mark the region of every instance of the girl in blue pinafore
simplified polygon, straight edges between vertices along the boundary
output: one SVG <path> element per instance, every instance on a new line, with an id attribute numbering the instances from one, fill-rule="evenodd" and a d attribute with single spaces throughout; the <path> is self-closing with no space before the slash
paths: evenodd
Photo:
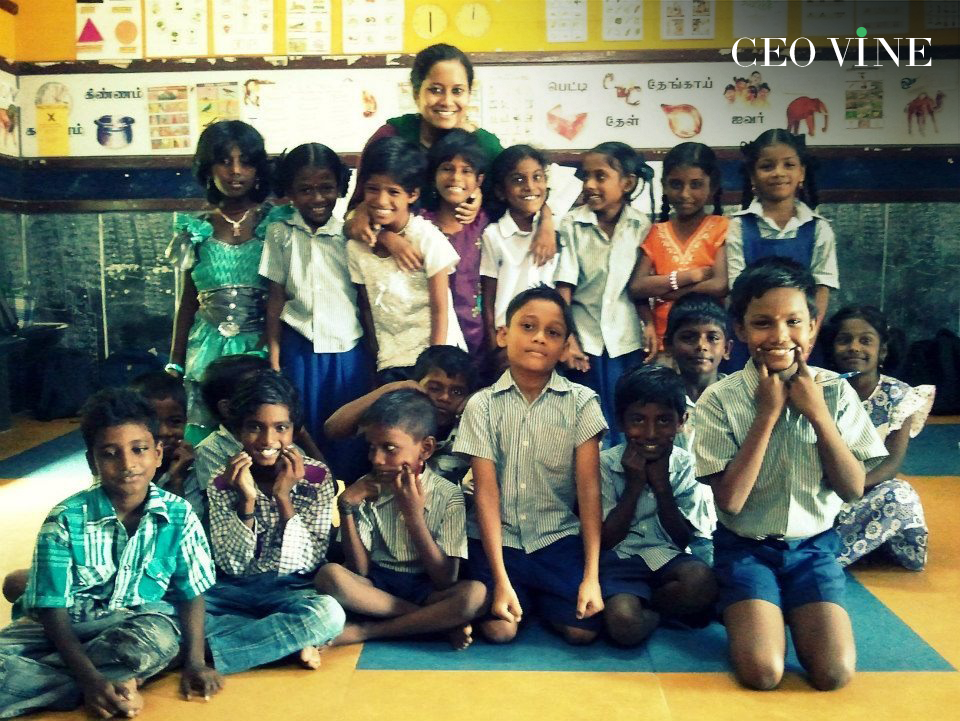
<path id="1" fill-rule="evenodd" d="M 744 185 L 741 210 L 732 216 L 726 239 L 727 272 L 730 287 L 746 266 L 762 258 L 774 256 L 788 257 L 810 268 L 816 283 L 817 327 L 822 326 L 828 305 L 831 289 L 839 288 L 835 236 L 829 221 L 814 211 L 817 205 L 814 173 L 814 159 L 807 153 L 804 137 L 781 129 L 770 129 L 742 148 Z M 720 369 L 729 373 L 743 368 L 749 355 L 745 345 L 736 340 L 730 359 Z M 817 346 L 809 361 L 822 366 L 822 354 Z"/>
<path id="2" fill-rule="evenodd" d="M 291 210 L 286 207 L 273 208 L 264 202 L 270 188 L 269 164 L 262 137 L 256 129 L 242 121 L 218 121 L 207 127 L 200 136 L 193 164 L 193 173 L 214 209 L 196 216 L 176 215 L 175 235 L 166 253 L 179 270 L 180 300 L 175 317 L 168 372 L 182 376 L 187 394 L 188 441 L 196 443 L 217 426 L 203 405 L 198 386 L 208 363 L 224 355 L 265 352 L 263 337 L 267 281 L 258 272 L 266 226 Z"/>

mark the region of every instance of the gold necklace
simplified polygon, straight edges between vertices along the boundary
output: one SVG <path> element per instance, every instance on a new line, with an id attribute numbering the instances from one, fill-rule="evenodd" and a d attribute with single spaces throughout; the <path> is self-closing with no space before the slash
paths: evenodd
<path id="1" fill-rule="evenodd" d="M 237 239 L 240 235 L 241 226 L 246 220 L 254 208 L 248 208 L 238 220 L 234 221 L 229 217 L 218 207 L 216 211 L 222 218 L 232 226 L 233 230 L 233 237 Z"/>

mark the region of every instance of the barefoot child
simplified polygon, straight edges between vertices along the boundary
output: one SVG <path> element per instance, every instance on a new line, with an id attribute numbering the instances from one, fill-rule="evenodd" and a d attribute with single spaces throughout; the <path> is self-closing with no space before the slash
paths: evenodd
<path id="1" fill-rule="evenodd" d="M 216 667 L 225 674 L 238 672 L 293 655 L 308 669 L 320 668 L 319 650 L 343 630 L 344 612 L 332 597 L 316 595 L 311 584 L 314 573 L 324 561 L 329 540 L 336 485 L 324 464 L 302 456 L 292 444 L 293 430 L 301 419 L 297 392 L 280 373 L 266 369 L 242 382 L 230 402 L 228 422 L 243 446 L 208 489 L 211 545 L 221 576 L 209 595 L 207 642 Z"/>
<path id="2" fill-rule="evenodd" d="M 692 454 L 674 446 L 674 439 L 686 417 L 683 383 L 673 371 L 663 366 L 645 366 L 622 375 L 616 387 L 616 406 L 627 442 L 600 453 L 604 520 L 601 546 L 614 549 L 615 556 L 602 563 L 605 627 L 610 638 L 619 645 L 634 646 L 645 640 L 656 629 L 662 614 L 700 623 L 716 597 L 716 581 L 708 565 L 687 551 L 693 537 L 713 534 L 712 496 L 695 478 Z"/>
<path id="3" fill-rule="evenodd" d="M 599 441 L 606 427 L 595 392 L 560 376 L 554 369 L 567 349 L 573 323 L 570 308 L 556 289 L 543 286 L 520 292 L 507 307 L 506 326 L 498 329 L 498 345 L 505 347 L 510 366 L 493 386 L 480 390 L 467 402 L 454 451 L 470 456 L 475 485 L 475 506 L 471 511 L 468 528 L 471 577 L 484 582 L 489 594 L 489 615 L 480 624 L 483 635 L 492 642 L 510 642 L 515 636 L 524 611 L 536 597 L 543 618 L 570 643 L 581 644 L 594 640 L 601 626 L 597 614 L 604 609 L 598 577 L 601 519 L 599 480 Z"/>
<path id="4" fill-rule="evenodd" d="M 347 488 L 339 498 L 345 565 L 326 564 L 316 576 L 317 589 L 335 597 L 346 609 L 375 619 L 364 623 L 348 623 L 336 644 L 346 644 L 381 638 L 447 631 L 454 648 L 466 648 L 472 641 L 471 621 L 479 614 L 486 592 L 481 584 L 471 581 L 457 581 L 461 559 L 466 557 L 463 495 L 459 488 L 436 475 L 424 464 L 435 448 L 436 421 L 430 400 L 416 389 L 401 389 L 383 395 L 365 411 L 359 423 L 369 442 L 372 472 Z"/>
<path id="5" fill-rule="evenodd" d="M 129 389 L 110 389 L 94 394 L 82 410 L 81 429 L 87 449 L 87 460 L 99 483 L 54 506 L 40 529 L 24 601 L 28 616 L 0 631 L 0 717 L 7 718 L 42 708 L 68 710 L 82 704 L 96 717 L 135 716 L 145 705 L 137 686 L 162 671 L 182 653 L 183 667 L 180 689 L 188 699 L 192 693 L 207 698 L 221 689 L 223 678 L 204 663 L 204 591 L 214 583 L 214 570 L 203 529 L 188 503 L 150 483 L 162 459 L 155 412 L 144 398 Z M 170 606 L 163 599 L 177 604 L 176 618 Z"/>
<path id="6" fill-rule="evenodd" d="M 844 575 L 836 559 L 840 541 L 832 526 L 841 505 L 863 494 L 866 464 L 872 466 L 887 453 L 852 387 L 831 374 L 805 365 L 816 327 L 815 280 L 807 268 L 789 258 L 768 258 L 747 267 L 732 286 L 730 311 L 739 337 L 747 346 L 752 357 L 745 367 L 708 387 L 697 403 L 695 450 L 698 480 L 712 485 L 720 522 L 714 537 L 716 572 L 720 588 L 720 603 L 735 673 L 744 686 L 764 690 L 775 688 L 784 674 L 785 624 L 790 626 L 797 655 L 815 689 L 832 690 L 844 686 L 854 674 L 856 653 L 850 619 L 843 605 Z"/>

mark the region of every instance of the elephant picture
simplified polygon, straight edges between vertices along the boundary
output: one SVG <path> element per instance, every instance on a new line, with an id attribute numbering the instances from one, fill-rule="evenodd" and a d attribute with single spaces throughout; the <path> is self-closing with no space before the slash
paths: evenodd
<path id="1" fill-rule="evenodd" d="M 815 133 L 815 114 L 820 112 L 823 116 L 823 127 L 821 132 L 826 132 L 828 125 L 828 109 L 820 99 L 802 96 L 793 100 L 788 106 L 786 111 L 788 131 L 794 134 L 798 134 L 801 121 L 805 121 L 807 128 L 807 134 L 813 137 Z"/>

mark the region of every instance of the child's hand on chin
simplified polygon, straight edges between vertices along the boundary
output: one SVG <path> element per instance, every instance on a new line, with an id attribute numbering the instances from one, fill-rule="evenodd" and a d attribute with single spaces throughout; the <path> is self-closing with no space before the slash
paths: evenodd
<path id="1" fill-rule="evenodd" d="M 796 354 L 797 372 L 787 383 L 789 402 L 796 410 L 810 420 L 829 416 L 829 411 L 826 405 L 822 387 L 810 373 L 799 347 Z"/>
<path id="2" fill-rule="evenodd" d="M 256 499 L 257 495 L 257 489 L 251 471 L 253 462 L 251 457 L 246 451 L 242 451 L 230 459 L 228 466 L 228 481 L 229 485 L 237 490 L 247 499 Z"/>
<path id="3" fill-rule="evenodd" d="M 345 489 L 341 496 L 343 502 L 352 505 L 358 505 L 367 500 L 373 500 L 379 497 L 380 493 L 380 484 L 372 473 L 363 476 Z"/>
<path id="4" fill-rule="evenodd" d="M 756 392 L 756 400 L 758 413 L 766 413 L 778 418 L 787 400 L 787 386 L 777 373 L 771 373 L 764 362 L 757 363 L 759 380 Z"/>

